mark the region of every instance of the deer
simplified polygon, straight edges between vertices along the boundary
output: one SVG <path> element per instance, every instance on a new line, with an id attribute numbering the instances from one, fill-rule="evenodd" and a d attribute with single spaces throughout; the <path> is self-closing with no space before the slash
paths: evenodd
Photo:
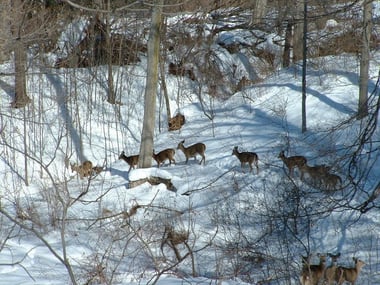
<path id="1" fill-rule="evenodd" d="M 175 153 L 175 149 L 169 148 L 164 150 L 156 154 L 155 153 L 154 148 L 153 151 L 152 157 L 157 163 L 157 167 L 159 168 L 166 160 L 170 160 L 169 161 L 170 166 L 173 160 L 173 163 L 176 163 L 174 157 Z"/>
<path id="2" fill-rule="evenodd" d="M 253 170 L 252 164 L 254 164 L 256 168 L 257 174 L 259 173 L 258 160 L 258 156 L 256 153 L 252 152 L 239 152 L 238 150 L 238 146 L 236 146 L 233 148 L 232 155 L 234 155 L 240 160 L 241 164 L 241 168 L 243 169 L 244 164 L 247 163 L 248 163 L 250 168 L 250 172 L 254 171 Z"/>
<path id="3" fill-rule="evenodd" d="M 101 173 L 103 171 L 104 171 L 105 168 L 101 166 L 96 166 L 92 167 L 92 173 L 93 175 L 97 175 Z"/>
<path id="4" fill-rule="evenodd" d="M 354 257 L 353 258 L 353 259 L 355 263 L 355 267 L 350 268 L 344 267 L 339 266 L 337 269 L 337 273 L 336 280 L 338 284 L 339 285 L 343 284 L 344 282 L 348 282 L 352 285 L 355 285 L 355 283 L 362 268 L 365 264 L 365 262 L 361 260 Z"/>
<path id="5" fill-rule="evenodd" d="M 328 174 L 331 169 L 331 166 L 330 166 L 324 164 L 320 165 L 310 166 L 312 168 L 312 172 L 313 171 L 321 176 Z"/>
<path id="6" fill-rule="evenodd" d="M 326 173 L 323 178 L 324 183 L 327 190 L 336 190 L 338 186 L 342 184 L 342 180 L 341 177 L 335 174 L 330 173 Z"/>
<path id="7" fill-rule="evenodd" d="M 318 254 L 320 260 L 319 264 L 315 265 L 310 265 L 305 262 L 305 263 L 302 270 L 300 278 L 301 282 L 302 285 L 318 285 L 319 281 L 323 278 L 325 269 L 326 257 L 325 255 Z"/>
<path id="8" fill-rule="evenodd" d="M 323 283 L 325 285 L 334 285 L 337 278 L 337 261 L 341 254 L 340 253 L 340 252 L 336 254 L 327 253 L 327 254 L 331 259 L 331 264 L 325 269 L 324 278 L 325 279 Z"/>
<path id="9" fill-rule="evenodd" d="M 185 140 L 183 140 L 178 144 L 177 149 L 180 149 L 184 153 L 186 158 L 186 162 L 185 162 L 187 165 L 188 160 L 190 157 L 194 157 L 195 160 L 198 153 L 202 158 L 199 164 L 202 164 L 202 160 L 204 165 L 205 165 L 205 155 L 204 153 L 206 149 L 206 145 L 202 143 L 197 143 L 187 147 L 184 146 Z"/>
<path id="10" fill-rule="evenodd" d="M 130 171 L 132 167 L 134 169 L 136 168 L 134 167 L 138 164 L 139 156 L 139 155 L 126 156 L 124 151 L 123 150 L 119 156 L 119 160 L 123 160 L 127 163 L 128 163 L 130 167 L 128 171 Z"/>
<path id="11" fill-rule="evenodd" d="M 310 166 L 307 163 L 299 165 L 299 168 L 302 174 L 302 179 L 304 174 L 306 172 L 313 182 L 319 182 L 319 184 L 322 182 L 323 178 L 327 175 L 329 170 L 330 170 L 330 167 L 325 165 L 320 165 Z"/>
<path id="12" fill-rule="evenodd" d="M 280 158 L 285 164 L 289 170 L 289 175 L 292 176 L 293 174 L 293 170 L 296 166 L 301 172 L 301 179 L 303 179 L 303 172 L 300 168 L 307 163 L 307 159 L 303 156 L 294 156 L 286 157 L 283 150 L 279 154 L 278 158 Z"/>
<path id="13" fill-rule="evenodd" d="M 306 274 L 303 274 L 308 271 L 309 263 L 310 265 L 311 254 L 310 254 L 306 256 L 301 256 L 302 269 L 301 270 L 300 283 L 303 285 L 309 284 L 308 283 L 308 279 Z"/>
<path id="14" fill-rule="evenodd" d="M 189 248 L 187 242 L 189 238 L 189 232 L 184 230 L 180 231 L 176 231 L 172 226 L 168 225 L 167 224 L 164 228 L 164 233 L 161 244 L 161 250 L 162 254 L 165 244 L 167 245 L 174 250 L 177 260 L 179 260 L 183 259 L 177 247 L 179 245 L 183 243 L 187 247 Z"/>
<path id="15" fill-rule="evenodd" d="M 79 165 L 75 163 L 70 163 L 71 169 L 73 173 L 74 171 L 78 173 L 80 177 L 80 179 L 83 179 L 84 177 L 91 176 L 92 172 L 92 162 L 90 161 L 85 161 L 80 165 Z"/>

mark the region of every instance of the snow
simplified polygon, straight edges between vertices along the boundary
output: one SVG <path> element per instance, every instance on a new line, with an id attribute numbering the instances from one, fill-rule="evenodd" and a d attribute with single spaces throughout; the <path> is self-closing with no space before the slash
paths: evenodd
<path id="1" fill-rule="evenodd" d="M 211 103 L 205 100 L 203 107 L 190 89 L 180 89 L 179 78 L 167 77 L 171 109 L 180 109 L 187 119 L 181 131 L 168 132 L 164 124 L 155 128 L 154 147 L 157 152 L 168 147 L 176 149 L 176 164 L 169 166 L 167 161 L 159 170 L 152 161 L 153 168 L 128 170 L 130 166 L 117 158 L 123 149 L 127 155 L 138 154 L 143 110 L 145 59 L 139 65 L 114 69 L 121 82 L 122 106 L 110 106 L 105 100 L 106 68 L 98 68 L 99 82 L 92 82 L 93 71 L 85 69 L 77 70 L 71 79 L 68 70 L 43 70 L 47 73 L 28 76 L 28 89 L 34 100 L 33 108 L 37 108 L 38 94 L 43 90 L 43 112 L 28 110 L 28 143 L 32 149 L 28 161 L 29 186 L 25 185 L 23 178 L 25 171 L 23 148 L 24 110 L 13 110 L 8 107 L 11 101 L 4 87 L 0 90 L 2 99 L 2 157 L 0 172 L 3 189 L 1 196 L 2 207 L 15 220 L 20 208 L 39 225 L 27 219 L 21 223 L 37 232 L 12 229 L 12 222 L 2 214 L 1 223 L 2 229 L 0 263 L 1 284 L 70 284 L 67 270 L 52 251 L 63 258 L 65 253 L 81 285 L 85 283 L 105 256 L 104 264 L 115 270 L 104 272 L 107 278 L 113 277 L 112 284 L 148 284 L 154 281 L 158 269 L 168 265 L 161 254 L 159 239 L 166 224 L 175 225 L 176 229 L 189 230 L 191 245 L 195 250 L 195 266 L 199 277 L 191 277 L 191 261 L 189 257 L 177 267 L 163 273 L 156 284 L 221 284 L 225 285 L 256 284 L 254 280 L 242 280 L 243 275 L 255 276 L 255 281 L 273 278 L 268 265 L 239 269 L 231 248 L 230 257 L 222 248 L 223 243 L 232 245 L 242 241 L 237 239 L 238 228 L 251 239 L 258 241 L 261 234 L 269 230 L 280 234 L 268 238 L 266 246 L 260 243 L 258 248 L 270 258 L 269 263 L 279 263 L 290 253 L 287 266 L 291 275 L 292 284 L 297 284 L 301 257 L 308 246 L 312 252 L 342 252 L 341 264 L 352 266 L 351 257 L 356 255 L 367 262 L 359 278 L 359 284 L 380 284 L 380 254 L 378 208 L 364 214 L 347 208 L 343 211 L 332 202 L 351 198 L 352 206 L 360 203 L 378 182 L 380 164 L 378 153 L 379 130 L 375 129 L 374 140 L 377 150 L 358 171 L 366 178 L 359 181 L 363 195 L 355 193 L 353 187 L 327 195 L 296 178 L 292 181 L 305 192 L 305 207 L 338 207 L 322 213 L 317 217 L 302 217 L 311 223 L 309 228 L 300 223 L 299 241 L 292 240 L 288 246 L 275 220 L 273 225 L 260 223 L 264 210 L 275 211 L 278 204 L 292 208 L 291 186 L 277 153 L 285 149 L 287 155 L 305 155 L 311 164 L 333 164 L 335 170 L 348 186 L 347 169 L 353 143 L 360 132 L 361 122 L 355 120 L 339 128 L 333 128 L 355 115 L 358 99 L 358 65 L 355 56 L 324 57 L 324 63 L 310 61 L 307 79 L 307 133 L 301 134 L 301 71 L 295 67 L 280 70 L 260 83 L 248 87 L 226 100 L 213 99 Z M 90 179 L 80 180 L 64 166 L 67 154 L 72 162 L 87 158 L 97 165 L 104 165 L 107 170 Z M 184 138 L 186 146 L 199 142 L 206 144 L 206 165 L 199 165 L 200 156 L 185 163 L 184 154 L 176 147 Z M 248 167 L 241 169 L 239 160 L 231 154 L 234 146 L 238 146 L 240 151 L 252 151 L 258 153 L 260 173 L 250 173 Z M 153 186 L 148 183 L 129 189 L 129 182 L 150 176 L 171 179 L 177 191 L 168 191 L 163 184 Z M 370 92 L 375 87 L 380 51 L 372 54 Z M 62 204 L 60 199 L 69 201 L 64 232 L 61 226 Z M 1 72 L 12 72 L 11 64 L 0 65 Z M 142 206 L 135 215 L 125 216 L 136 205 Z M 234 264 L 242 275 L 234 277 L 230 270 Z M 184 93 L 180 101 L 176 101 L 178 89 Z M 80 154 L 80 139 L 83 143 L 84 157 Z M 279 280 L 266 284 L 289 284 Z M 99 276 L 92 284 L 103 283 Z M 7 78 L 5 84 L 13 85 L 11 78 Z M 361 154 L 366 156 L 369 149 L 364 148 Z M 169 261 L 174 259 L 167 250 Z M 183 80 L 188 87 L 191 82 Z M 313 262 L 319 262 L 314 255 Z"/>

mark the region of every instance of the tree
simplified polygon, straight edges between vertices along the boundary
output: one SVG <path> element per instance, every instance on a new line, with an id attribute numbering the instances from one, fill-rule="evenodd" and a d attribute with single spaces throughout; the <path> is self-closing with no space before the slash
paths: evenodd
<path id="1" fill-rule="evenodd" d="M 284 48 L 282 66 L 285 67 L 289 67 L 290 63 L 291 51 L 292 33 L 293 25 L 293 20 L 289 19 L 287 22 L 286 27 L 284 44 Z"/>
<path id="2" fill-rule="evenodd" d="M 308 15 L 307 14 L 307 0 L 304 0 L 304 4 L 303 23 L 303 43 L 302 56 L 303 60 L 302 67 L 302 133 L 306 132 L 307 128 L 306 119 L 306 81 L 307 59 L 307 33 L 308 27 L 307 29 L 308 24 L 307 19 Z"/>
<path id="3" fill-rule="evenodd" d="M 295 10 L 294 15 L 295 13 L 294 21 L 293 42 L 293 63 L 295 63 L 302 59 L 303 49 L 303 39 L 304 31 L 302 19 L 303 17 L 303 6 L 301 0 L 296 0 L 295 5 Z"/>
<path id="4" fill-rule="evenodd" d="M 151 167 L 152 161 L 153 145 L 153 141 L 155 121 L 156 101 L 156 97 L 158 82 L 159 58 L 160 38 L 160 34 L 162 18 L 162 12 L 163 0 L 154 0 L 154 3 L 152 11 L 152 18 L 148 43 L 148 55 L 146 85 L 144 99 L 145 100 L 144 107 L 144 114 L 139 161 L 139 167 L 146 168 Z"/>
<path id="5" fill-rule="evenodd" d="M 24 41 L 25 26 L 27 22 L 27 8 L 25 3 L 21 0 L 15 0 L 11 2 L 11 13 L 13 16 L 11 19 L 11 29 L 12 37 L 14 41 L 13 45 L 15 65 L 15 97 L 12 103 L 12 107 L 17 108 L 23 108 L 32 101 L 28 96 L 26 90 L 26 73 L 27 51 L 26 43 Z"/>
<path id="6" fill-rule="evenodd" d="M 113 71 L 112 68 L 113 64 L 112 63 L 113 49 L 111 41 L 111 24 L 110 17 L 109 13 L 106 13 L 106 22 L 105 26 L 106 30 L 105 32 L 105 36 L 107 55 L 107 61 L 108 77 L 107 82 L 108 80 L 108 92 L 107 101 L 111 104 L 115 104 L 116 102 L 116 97 L 114 85 Z M 106 7 L 108 11 L 111 11 L 111 1 L 107 0 Z"/>
<path id="7" fill-rule="evenodd" d="M 54 42 L 58 36 L 59 25 L 62 24 L 58 18 L 62 19 L 62 10 L 64 7 L 59 3 L 52 4 L 52 1 L 36 1 L 10 0 L 2 4 L 1 8 L 7 10 L 9 15 L 4 15 L 6 24 L 10 31 L 10 39 L 7 39 L 6 48 L 14 52 L 15 72 L 15 96 L 11 106 L 15 108 L 22 108 L 28 105 L 32 101 L 27 94 L 26 80 L 28 61 L 28 50 L 33 51 L 37 49 L 46 51 L 49 47 L 54 46 Z"/>
<path id="8" fill-rule="evenodd" d="M 251 20 L 252 24 L 256 25 L 260 24 L 264 22 L 264 17 L 266 13 L 267 0 L 255 0 L 257 1 L 253 1 L 254 10 L 253 11 L 252 18 Z"/>
<path id="9" fill-rule="evenodd" d="M 367 103 L 368 99 L 368 90 L 369 68 L 369 59 L 370 45 L 372 25 L 372 0 L 365 0 L 363 3 L 363 23 L 362 42 L 361 49 L 360 68 L 359 91 L 359 99 L 357 117 L 359 119 L 366 117 L 368 114 L 368 107 Z"/>

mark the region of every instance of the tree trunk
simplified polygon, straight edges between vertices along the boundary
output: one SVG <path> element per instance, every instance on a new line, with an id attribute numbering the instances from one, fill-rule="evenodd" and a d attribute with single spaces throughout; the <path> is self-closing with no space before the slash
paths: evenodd
<path id="1" fill-rule="evenodd" d="M 166 110 L 167 116 L 167 127 L 169 124 L 169 122 L 171 118 L 171 112 L 170 107 L 169 96 L 166 83 L 165 74 L 165 69 L 164 62 L 163 60 L 160 64 L 161 82 L 161 86 L 164 96 Z"/>
<path id="2" fill-rule="evenodd" d="M 264 18 L 266 13 L 267 0 L 255 0 L 257 1 L 253 1 L 254 8 L 251 22 L 252 22 L 253 25 L 258 25 L 264 22 Z"/>
<path id="3" fill-rule="evenodd" d="M 32 101 L 27 95 L 26 88 L 26 67 L 27 55 L 26 48 L 23 43 L 21 38 L 19 38 L 15 41 L 14 48 L 15 72 L 15 96 L 14 100 L 11 105 L 14 108 L 23 108 Z"/>
<path id="4" fill-rule="evenodd" d="M 302 125 L 301 130 L 302 128 L 302 133 L 306 132 L 307 128 L 306 119 L 306 87 L 307 55 L 307 34 L 308 30 L 307 29 L 308 24 L 307 20 L 307 0 L 304 0 L 304 4 L 303 23 L 303 37 L 302 56 L 303 60 L 302 69 Z"/>
<path id="5" fill-rule="evenodd" d="M 368 107 L 367 103 L 368 97 L 368 90 L 369 68 L 370 41 L 371 36 L 372 22 L 372 1 L 366 0 L 363 4 L 363 26 L 362 43 L 361 52 L 360 67 L 359 90 L 359 97 L 357 117 L 358 119 L 362 119 L 368 115 Z"/>
<path id="6" fill-rule="evenodd" d="M 298 1 L 297 1 L 295 5 L 295 17 L 294 22 L 293 43 L 293 63 L 295 63 L 302 59 L 303 49 L 303 21 L 300 19 L 303 19 L 302 14 L 303 16 L 303 9 L 302 2 Z"/>
<path id="7" fill-rule="evenodd" d="M 159 53 L 160 41 L 160 28 L 161 24 L 163 0 L 155 0 L 152 13 L 152 19 L 149 36 L 148 45 L 148 52 L 147 75 L 144 99 L 145 100 L 144 107 L 144 114 L 143 125 L 139 158 L 139 168 L 149 168 L 152 164 L 153 142 L 155 120 L 156 102 L 156 97 L 158 82 Z"/>
<path id="8" fill-rule="evenodd" d="M 292 20 L 288 20 L 285 35 L 285 42 L 284 46 L 283 59 L 282 66 L 285 67 L 289 67 L 290 63 L 290 58 L 291 46 L 292 36 L 293 22 Z"/>
<path id="9" fill-rule="evenodd" d="M 116 97 L 113 79 L 113 72 L 112 68 L 113 66 L 112 61 L 113 53 L 113 49 L 111 41 L 111 26 L 110 28 L 111 23 L 110 19 L 109 14 L 107 14 L 106 19 L 106 35 L 105 33 L 106 41 L 106 47 L 107 51 L 106 55 L 107 57 L 108 71 L 108 91 L 107 102 L 111 104 L 115 104 L 116 102 Z M 107 10 L 111 12 L 111 7 L 110 0 L 107 0 Z"/>
<path id="10" fill-rule="evenodd" d="M 32 101 L 27 95 L 26 86 L 26 72 L 27 52 L 27 48 L 23 41 L 23 34 L 25 22 L 25 13 L 26 13 L 23 1 L 21 0 L 15 0 L 11 2 L 11 12 L 12 18 L 10 19 L 12 36 L 14 40 L 14 47 L 15 75 L 15 96 L 11 106 L 15 108 L 23 108 Z"/>
<path id="11" fill-rule="evenodd" d="M 165 64 L 165 59 L 167 58 L 165 48 L 161 57 L 160 66 L 161 90 L 162 89 L 164 95 L 165 103 L 167 118 L 167 124 L 165 125 L 169 126 L 169 122 L 171 118 L 171 112 L 170 107 L 169 96 L 166 83 L 165 71 L 165 67 L 164 62 Z M 167 23 L 165 19 L 165 21 L 163 24 L 161 33 L 162 35 L 166 35 L 167 29 Z"/>

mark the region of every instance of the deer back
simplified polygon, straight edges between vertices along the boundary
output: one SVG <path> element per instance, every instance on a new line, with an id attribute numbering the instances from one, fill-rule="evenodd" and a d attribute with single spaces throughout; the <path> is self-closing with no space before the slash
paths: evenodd
<path id="1" fill-rule="evenodd" d="M 324 164 L 320 165 L 316 165 L 312 167 L 316 170 L 316 171 L 322 175 L 324 175 L 328 174 L 331 169 L 331 168 L 332 167 L 327 165 Z"/>
<path id="2" fill-rule="evenodd" d="M 86 171 L 90 171 L 92 169 L 93 165 L 91 161 L 86 161 L 82 163 L 81 167 Z"/>

